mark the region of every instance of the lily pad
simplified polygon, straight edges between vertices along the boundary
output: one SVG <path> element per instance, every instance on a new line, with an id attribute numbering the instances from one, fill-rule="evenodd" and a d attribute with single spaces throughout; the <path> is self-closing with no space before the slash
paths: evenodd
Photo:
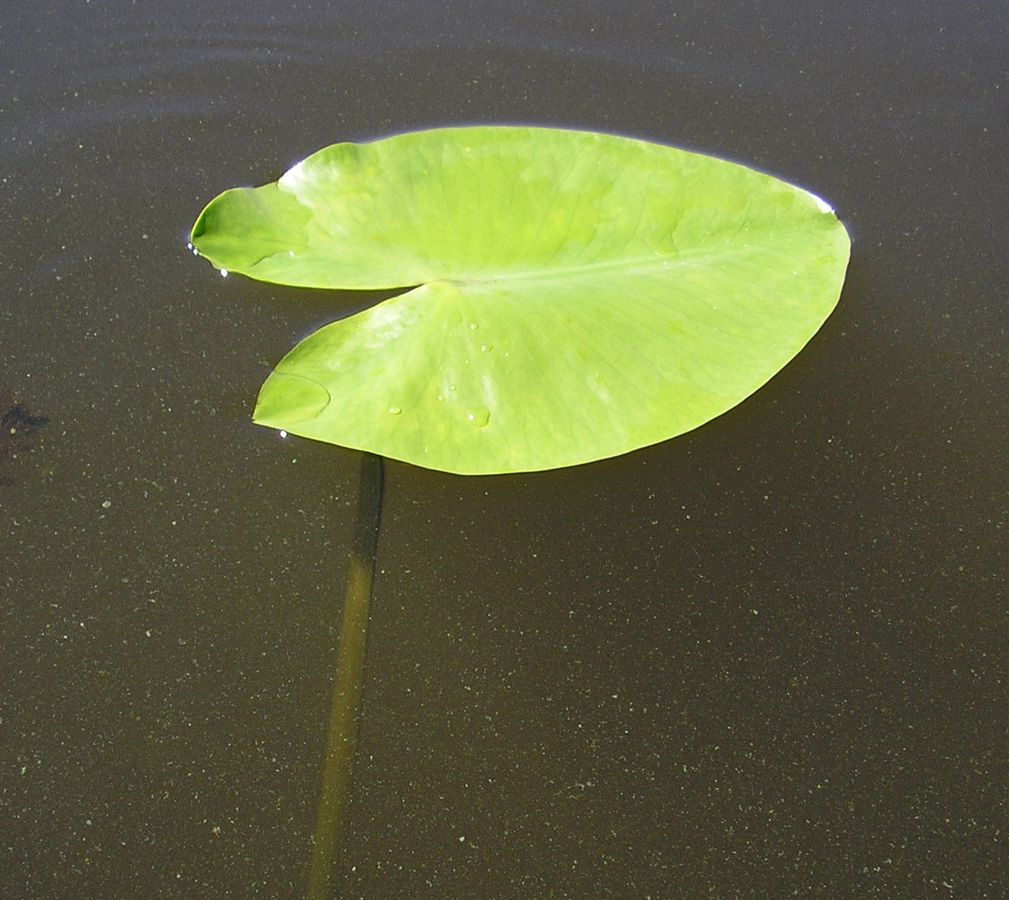
<path id="1" fill-rule="evenodd" d="M 450 472 L 483 474 L 552 469 L 618 455 L 687 432 L 736 405 L 780 370 L 811 338 L 837 303 L 849 255 L 848 234 L 826 203 L 803 189 L 735 163 L 656 144 L 600 133 L 539 128 L 469 127 L 413 132 L 365 144 L 340 143 L 318 151 L 263 188 L 228 190 L 209 203 L 192 230 L 192 245 L 216 267 L 274 283 L 325 289 L 405 289 L 403 293 L 309 335 L 281 361 L 261 389 L 254 421 L 296 434 Z"/>

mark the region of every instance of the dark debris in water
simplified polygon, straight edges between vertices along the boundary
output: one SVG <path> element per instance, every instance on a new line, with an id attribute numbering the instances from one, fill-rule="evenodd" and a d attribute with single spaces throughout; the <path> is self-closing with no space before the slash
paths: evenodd
<path id="1" fill-rule="evenodd" d="M 0 388 L 0 485 L 8 486 L 14 483 L 13 477 L 7 474 L 5 470 L 7 464 L 32 451 L 39 440 L 39 431 L 50 421 L 45 416 L 34 414 L 23 404 L 16 401 L 12 395 Z"/>

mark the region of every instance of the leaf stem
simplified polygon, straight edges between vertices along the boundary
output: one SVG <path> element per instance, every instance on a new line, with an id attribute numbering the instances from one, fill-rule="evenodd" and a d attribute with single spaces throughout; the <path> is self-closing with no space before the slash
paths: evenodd
<path id="1" fill-rule="evenodd" d="M 308 900 L 329 900 L 333 895 L 333 881 L 343 859 L 353 763 L 359 720 L 362 680 L 370 602 L 381 513 L 383 477 L 383 457 L 365 452 L 362 459 L 357 514 L 350 552 L 344 609 L 336 656 L 336 666 L 317 820 L 307 891 Z"/>

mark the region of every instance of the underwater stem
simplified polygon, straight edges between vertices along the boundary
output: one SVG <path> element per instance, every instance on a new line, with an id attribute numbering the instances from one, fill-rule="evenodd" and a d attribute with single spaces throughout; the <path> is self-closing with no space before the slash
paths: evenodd
<path id="1" fill-rule="evenodd" d="M 332 695 L 330 720 L 307 895 L 310 900 L 328 900 L 332 895 L 332 882 L 343 856 L 353 761 L 358 728 L 362 679 L 369 610 L 382 504 L 383 461 L 381 456 L 363 453 L 356 522 L 350 554 L 343 616 L 336 657 L 336 669 Z"/>

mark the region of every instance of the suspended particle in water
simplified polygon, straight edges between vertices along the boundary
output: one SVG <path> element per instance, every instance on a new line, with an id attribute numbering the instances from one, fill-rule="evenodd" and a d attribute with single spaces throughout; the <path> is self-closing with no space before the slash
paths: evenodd
<path id="1" fill-rule="evenodd" d="M 228 270 L 222 268 L 222 269 L 219 270 L 222 277 L 226 278 L 229 274 Z"/>

